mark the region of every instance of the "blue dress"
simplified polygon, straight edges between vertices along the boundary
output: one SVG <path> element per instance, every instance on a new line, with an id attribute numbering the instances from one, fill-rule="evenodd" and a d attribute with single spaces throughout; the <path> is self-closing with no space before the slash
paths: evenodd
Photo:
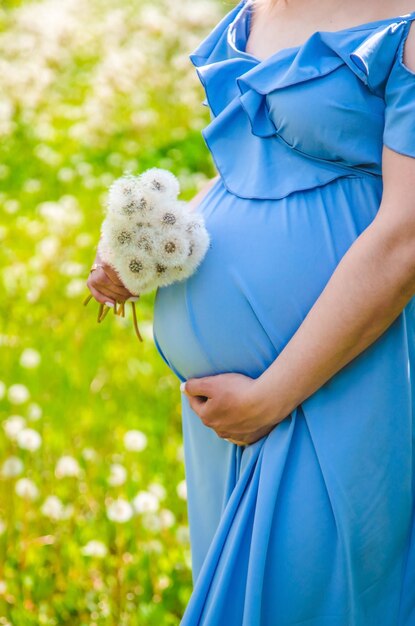
<path id="1" fill-rule="evenodd" d="M 235 371 L 256 378 L 276 360 L 319 296 L 343 255 L 376 216 L 382 197 L 382 145 L 415 159 L 415 74 L 403 63 L 403 49 L 415 12 L 332 32 L 315 32 L 302 45 L 283 49 L 263 61 L 245 51 L 252 11 L 251 0 L 242 0 L 220 21 L 190 56 L 205 90 L 211 121 L 201 132 L 221 176 L 198 205 L 211 236 L 211 245 L 201 265 L 189 279 L 157 289 L 153 330 L 158 351 L 179 380 Z M 245 448 L 228 442 L 202 423 L 182 393 L 182 416 L 193 578 L 192 594 L 180 626 L 415 626 L 415 418 L 415 301 L 414 297 L 387 330 L 372 344 L 296 408 L 266 436 Z"/>

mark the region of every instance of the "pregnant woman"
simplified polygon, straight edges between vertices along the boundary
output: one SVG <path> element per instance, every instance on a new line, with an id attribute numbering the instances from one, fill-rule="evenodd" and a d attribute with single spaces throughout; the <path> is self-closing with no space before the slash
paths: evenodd
<path id="1" fill-rule="evenodd" d="M 212 121 L 202 132 L 219 174 L 194 204 L 203 215 L 212 243 L 200 267 L 188 280 L 157 289 L 153 330 L 158 351 L 182 383 L 183 432 L 194 587 L 181 626 L 415 626 L 415 29 L 414 0 L 348 0 L 241 0 L 214 28 L 190 56 L 204 88 Z"/>

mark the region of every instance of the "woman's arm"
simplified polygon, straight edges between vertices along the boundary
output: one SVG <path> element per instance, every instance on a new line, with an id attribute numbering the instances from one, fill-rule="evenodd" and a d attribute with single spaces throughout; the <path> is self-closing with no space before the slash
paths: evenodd
<path id="1" fill-rule="evenodd" d="M 277 422 L 287 416 L 293 409 L 378 338 L 392 323 L 415 294 L 415 196 L 413 185 L 415 178 L 415 159 L 396 153 L 385 146 L 383 154 L 383 169 L 384 191 L 381 205 L 375 218 L 348 250 L 339 263 L 323 291 L 296 332 L 275 361 L 257 380 L 255 399 L 264 414 L 271 415 L 273 406 L 278 409 L 274 417 Z"/>
<path id="2" fill-rule="evenodd" d="M 206 426 L 212 428 L 221 437 L 251 444 L 268 433 L 303 401 L 380 336 L 398 316 L 415 293 L 415 194 L 413 188 L 415 177 L 415 158 L 402 155 L 384 146 L 383 155 L 383 198 L 375 218 L 345 253 L 322 292 L 293 336 L 273 363 L 256 380 L 238 373 L 227 373 L 187 380 L 181 387 L 188 397 L 190 405 Z"/>
<path id="3" fill-rule="evenodd" d="M 213 178 L 209 180 L 195 196 L 189 201 L 189 205 L 193 208 L 195 208 L 202 200 L 205 196 L 209 190 L 216 182 L 219 178 L 219 174 Z"/>

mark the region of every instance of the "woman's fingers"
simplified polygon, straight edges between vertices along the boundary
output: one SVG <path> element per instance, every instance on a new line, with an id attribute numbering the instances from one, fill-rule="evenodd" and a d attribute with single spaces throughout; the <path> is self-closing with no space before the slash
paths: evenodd
<path id="1" fill-rule="evenodd" d="M 91 290 L 91 287 L 104 296 L 113 300 L 124 301 L 132 296 L 131 292 L 121 284 L 114 284 L 102 268 L 91 273 L 87 281 L 87 285 Z"/>
<path id="2" fill-rule="evenodd" d="M 91 293 L 95 300 L 102 304 L 108 303 L 109 302 L 113 304 L 114 305 L 115 300 L 101 293 L 91 285 L 87 285 Z"/>
<path id="3" fill-rule="evenodd" d="M 114 285 L 119 285 L 117 286 L 125 287 L 124 286 L 120 278 L 116 272 L 112 267 L 112 266 L 106 263 L 102 263 L 103 266 L 102 269 L 107 276 Z"/>

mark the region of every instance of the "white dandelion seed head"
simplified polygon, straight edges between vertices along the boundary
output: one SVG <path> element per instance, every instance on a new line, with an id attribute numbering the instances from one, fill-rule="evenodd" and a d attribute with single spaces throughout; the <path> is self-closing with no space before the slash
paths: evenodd
<path id="1" fill-rule="evenodd" d="M 158 193 L 164 199 L 176 200 L 176 199 L 180 192 L 180 185 L 176 176 L 171 171 L 160 168 L 154 167 L 148 169 L 140 175 L 140 183 L 145 189 L 149 189 Z"/>
<path id="2" fill-rule="evenodd" d="M 4 460 L 1 470 L 1 475 L 5 478 L 13 478 L 23 473 L 24 467 L 23 461 L 19 457 L 15 456 L 11 456 Z"/>
<path id="3" fill-rule="evenodd" d="M 82 547 L 81 551 L 84 556 L 94 557 L 99 558 L 103 558 L 107 556 L 108 550 L 106 546 L 102 541 L 96 540 L 91 540 Z"/>
<path id="4" fill-rule="evenodd" d="M 129 501 L 123 498 L 118 498 L 110 503 L 107 507 L 107 516 L 109 520 L 118 523 L 124 523 L 128 521 L 133 517 L 134 511 L 132 506 Z"/>
<path id="5" fill-rule="evenodd" d="M 39 491 L 35 483 L 30 479 L 24 477 L 17 480 L 15 486 L 15 491 L 17 495 L 25 499 L 29 500 L 33 500 L 37 499 L 39 495 Z"/>
<path id="6" fill-rule="evenodd" d="M 96 450 L 90 447 L 85 447 L 82 451 L 81 453 L 83 458 L 87 461 L 92 461 L 96 460 L 97 456 L 98 456 Z"/>
<path id="7" fill-rule="evenodd" d="M 175 525 L 176 519 L 174 513 L 170 510 L 166 508 L 164 508 L 159 511 L 159 518 L 162 528 L 170 528 Z"/>
<path id="8" fill-rule="evenodd" d="M 4 420 L 3 424 L 3 428 L 7 438 L 11 440 L 15 440 L 19 432 L 24 429 L 26 425 L 26 421 L 24 417 L 19 415 L 12 415 L 5 420 Z"/>
<path id="9" fill-rule="evenodd" d="M 123 440 L 125 448 L 129 451 L 138 452 L 144 450 L 147 446 L 148 440 L 146 435 L 142 431 L 136 430 L 130 430 L 125 433 Z"/>
<path id="10" fill-rule="evenodd" d="M 168 230 L 161 230 L 155 240 L 154 256 L 158 262 L 169 267 L 183 264 L 186 260 L 189 254 L 190 248 L 190 242 L 181 229 L 177 228 L 173 228 Z"/>
<path id="11" fill-rule="evenodd" d="M 192 211 L 191 212 L 187 211 L 185 215 L 185 220 L 184 229 L 187 234 L 193 235 L 199 231 L 200 229 L 204 229 L 204 223 L 203 216 L 199 213 Z"/>
<path id="12" fill-rule="evenodd" d="M 134 244 L 138 250 L 154 258 L 155 250 L 155 246 L 156 242 L 154 229 L 147 225 L 143 226 L 136 224 L 134 234 Z"/>
<path id="13" fill-rule="evenodd" d="M 159 500 L 157 496 L 150 492 L 142 490 L 138 492 L 136 496 L 133 498 L 132 503 L 134 508 L 137 513 L 143 513 L 154 512 L 159 509 Z"/>
<path id="14" fill-rule="evenodd" d="M 171 201 L 169 202 L 160 204 L 156 207 L 152 216 L 151 224 L 157 233 L 161 230 L 179 229 L 184 231 L 185 226 L 187 223 L 187 215 L 181 210 L 180 205 L 177 201 Z"/>
<path id="15" fill-rule="evenodd" d="M 150 539 L 145 543 L 144 550 L 148 551 L 149 552 L 154 552 L 159 554 L 163 553 L 164 549 L 165 549 L 164 546 L 159 540 L 155 539 Z"/>
<path id="16" fill-rule="evenodd" d="M 166 498 L 167 493 L 166 488 L 160 483 L 154 482 L 148 485 L 148 491 L 154 495 L 160 500 L 162 500 Z"/>
<path id="17" fill-rule="evenodd" d="M 139 177 L 129 174 L 125 174 L 114 181 L 110 187 L 107 198 L 106 208 L 108 217 L 121 217 L 126 220 L 130 220 L 138 218 L 145 219 L 153 210 L 160 200 L 155 190 L 142 185 Z"/>
<path id="18" fill-rule="evenodd" d="M 134 251 L 134 240 L 135 232 L 132 224 L 118 217 L 109 219 L 105 219 L 102 224 L 101 229 L 103 244 L 112 250 L 116 251 L 117 255 L 121 255 L 125 253 Z"/>
<path id="19" fill-rule="evenodd" d="M 33 369 L 37 367 L 40 363 L 41 357 L 40 353 L 36 350 L 32 348 L 27 348 L 23 350 L 23 351 L 20 357 L 20 365 L 25 368 L 29 369 Z"/>
<path id="20" fill-rule="evenodd" d="M 70 455 L 62 455 L 58 460 L 55 467 L 55 476 L 59 479 L 65 477 L 80 477 L 81 473 L 81 469 L 77 460 L 77 459 Z"/>
<path id="21" fill-rule="evenodd" d="M 210 238 L 208 232 L 204 229 L 199 229 L 190 236 L 189 253 L 185 263 L 187 271 L 193 273 L 201 263 L 210 245 Z"/>
<path id="22" fill-rule="evenodd" d="M 109 187 L 107 198 L 107 211 L 109 212 L 127 217 L 134 214 L 137 208 L 136 199 L 138 188 L 138 178 L 130 174 L 124 174 L 124 175 L 116 179 Z"/>
<path id="23" fill-rule="evenodd" d="M 156 277 L 156 269 L 153 261 L 142 251 L 138 250 L 134 253 L 128 254 L 118 259 L 114 265 L 119 274 L 122 278 L 122 281 L 126 288 L 134 295 L 140 295 L 142 292 L 142 287 L 153 282 Z"/>
<path id="24" fill-rule="evenodd" d="M 189 277 L 197 268 L 209 247 L 210 239 L 204 224 L 203 216 L 189 209 L 189 204 L 176 198 L 179 190 L 178 180 L 170 171 L 152 167 L 139 176 L 125 175 L 113 182 L 109 196 L 107 216 L 102 225 L 102 236 L 98 246 L 98 250 L 103 259 L 112 266 L 126 288 L 134 295 L 140 295 Z M 151 197 L 151 209 L 146 205 L 141 212 L 137 207 L 137 198 L 140 193 Z M 126 215 L 125 208 L 126 197 L 129 208 Z"/>
<path id="25" fill-rule="evenodd" d="M 51 495 L 46 498 L 41 507 L 41 511 L 44 516 L 56 521 L 67 519 L 72 516 L 73 512 L 73 508 L 70 504 L 65 506 L 63 502 L 56 495 Z"/>
<path id="26" fill-rule="evenodd" d="M 11 385 L 8 389 L 7 396 L 9 400 L 12 404 L 23 404 L 29 399 L 30 395 L 28 388 L 22 384 L 16 383 Z"/>
<path id="27" fill-rule="evenodd" d="M 16 438 L 17 444 L 21 449 L 27 450 L 33 452 L 39 449 L 41 445 L 42 441 L 41 435 L 35 430 L 31 428 L 26 427 L 19 431 Z"/>
<path id="28" fill-rule="evenodd" d="M 177 494 L 180 499 L 186 500 L 187 498 L 187 485 L 186 480 L 182 480 L 181 482 L 177 484 L 176 489 Z"/>
<path id="29" fill-rule="evenodd" d="M 27 413 L 28 419 L 32 421 L 36 421 L 40 419 L 42 416 L 42 408 L 36 403 L 32 403 L 28 406 L 27 411 Z"/>
<path id="30" fill-rule="evenodd" d="M 160 518 L 157 514 L 150 512 L 144 512 L 141 517 L 141 522 L 144 528 L 150 531 L 154 532 L 158 532 L 161 530 L 162 526 Z"/>
<path id="31" fill-rule="evenodd" d="M 127 478 L 127 472 L 126 468 L 122 465 L 118 463 L 115 463 L 110 465 L 110 474 L 108 478 L 108 483 L 112 486 L 119 486 L 124 484 Z"/>

